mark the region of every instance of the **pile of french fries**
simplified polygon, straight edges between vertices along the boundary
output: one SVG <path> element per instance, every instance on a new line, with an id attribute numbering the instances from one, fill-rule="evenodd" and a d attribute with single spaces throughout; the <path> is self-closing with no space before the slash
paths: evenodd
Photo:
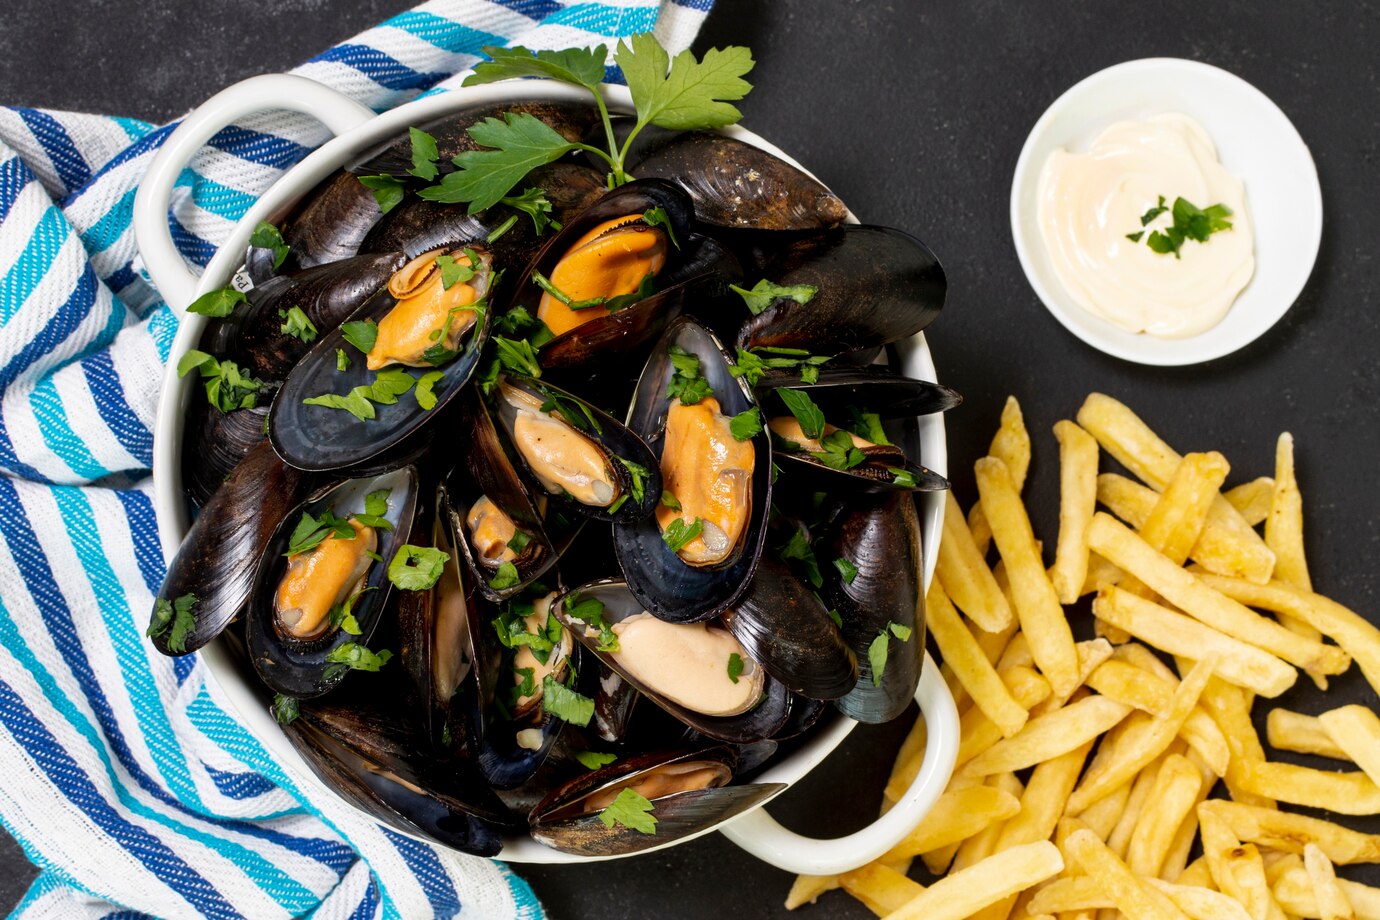
<path id="1" fill-rule="evenodd" d="M 1256 697 L 1276 698 L 1304 674 L 1322 689 L 1355 660 L 1371 687 L 1380 692 L 1380 631 L 1353 611 L 1312 591 L 1302 540 L 1302 506 L 1289 434 L 1279 437 L 1274 475 L 1222 491 L 1229 465 L 1218 452 L 1177 454 L 1123 403 L 1092 393 L 1073 420 L 1053 426 L 1060 450 L 1060 524 L 1053 566 L 1047 570 L 1020 495 L 1031 458 L 1031 444 L 1018 404 L 1010 398 L 988 455 L 975 463 L 979 499 L 966 517 L 949 495 L 936 576 L 927 596 L 927 621 L 962 719 L 957 768 L 936 807 L 901 843 L 873 863 L 838 877 L 799 876 L 785 904 L 792 909 L 841 887 L 881 917 L 932 920 L 1031 918 L 1191 918 L 1195 920 L 1380 919 L 1380 889 L 1337 878 L 1334 865 L 1380 862 L 1380 837 L 1279 808 L 1287 803 L 1351 815 L 1380 814 L 1380 721 L 1369 707 L 1350 705 L 1313 717 L 1275 708 L 1268 712 L 1267 742 L 1274 749 L 1315 754 L 1339 761 L 1337 773 L 1269 760 L 1250 718 Z M 925 724 L 919 719 L 903 744 L 884 794 L 883 811 L 903 794 L 918 772 L 925 745 Z M 1094 639 L 1076 642 L 1064 606 L 1093 593 Z M 906 875 L 916 856 L 939 880 L 926 888 Z M 1103 450 L 1140 480 L 1097 471 Z"/>

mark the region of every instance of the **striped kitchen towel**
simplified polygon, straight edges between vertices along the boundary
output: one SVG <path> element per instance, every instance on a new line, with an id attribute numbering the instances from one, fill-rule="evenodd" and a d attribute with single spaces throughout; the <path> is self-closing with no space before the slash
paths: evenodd
<path id="1" fill-rule="evenodd" d="M 425 916 L 536 917 L 543 912 L 528 886 L 499 863 L 438 850 L 378 826 L 336 801 L 309 795 L 227 711 L 196 657 L 165 659 L 142 636 L 164 570 L 149 476 L 158 384 L 179 321 L 143 273 L 130 225 L 135 189 L 151 158 L 175 125 L 157 127 L 131 119 L 0 108 L 0 778 L 0 820 L 42 871 L 16 914 L 24 919 L 154 915 L 164 917 L 421 917 Z M 614 37 L 652 29 L 673 52 L 689 45 L 714 0 L 432 0 L 321 54 L 296 70 L 379 110 L 458 84 L 486 43 L 541 48 L 594 45 Z M 309 117 L 279 113 L 247 120 L 218 134 L 181 177 L 171 217 L 175 240 L 189 261 L 204 266 L 235 222 L 278 175 L 327 137 Z"/>

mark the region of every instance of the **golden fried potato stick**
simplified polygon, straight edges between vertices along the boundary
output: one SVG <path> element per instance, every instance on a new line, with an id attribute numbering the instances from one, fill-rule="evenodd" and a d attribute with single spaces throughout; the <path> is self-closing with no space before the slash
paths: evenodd
<path id="1" fill-rule="evenodd" d="M 1292 915 L 1308 918 L 1320 918 L 1322 914 L 1313 889 L 1312 880 L 1304 867 L 1300 866 L 1283 873 L 1273 888 L 1273 894 L 1283 909 Z M 1338 878 L 1338 886 L 1345 895 L 1358 920 L 1380 920 L 1380 889 Z"/>
<path id="2" fill-rule="evenodd" d="M 840 876 L 840 886 L 879 916 L 895 911 L 924 891 L 924 887 L 903 874 L 880 863 L 870 863 Z"/>
<path id="3" fill-rule="evenodd" d="M 1280 435 L 1277 443 L 1275 482 L 1270 511 L 1265 523 L 1265 542 L 1275 554 L 1277 563 L 1272 577 L 1303 591 L 1313 591 L 1304 552 L 1302 498 L 1295 475 L 1293 436 L 1287 432 Z"/>
<path id="4" fill-rule="evenodd" d="M 1131 792 L 1127 799 L 1125 808 L 1111 831 L 1104 839 L 1109 849 L 1121 859 L 1126 859 L 1132 837 L 1154 784 L 1158 772 L 1165 759 L 1172 753 L 1182 753 L 1183 745 L 1176 742 L 1162 755 L 1137 773 L 1131 781 Z M 1103 761 L 1104 765 L 1114 761 L 1117 752 L 1113 750 L 1111 757 Z M 1129 719 L 1127 733 L 1131 732 L 1136 723 Z M 1138 715 L 1139 721 L 1147 721 L 1143 715 Z"/>
<path id="5" fill-rule="evenodd" d="M 1061 604 L 1072 604 L 1077 600 L 1087 574 L 1090 556 L 1085 532 L 1095 510 L 1099 450 L 1094 438 L 1070 420 L 1060 420 L 1052 428 L 1060 446 L 1060 502 L 1058 538 L 1054 565 L 1049 571 L 1049 577 Z"/>
<path id="6" fill-rule="evenodd" d="M 1143 879 L 1147 884 L 1164 894 L 1181 910 L 1193 920 L 1253 920 L 1244 907 L 1232 898 L 1207 888 L 1167 883 L 1157 879 Z M 1115 908 L 1115 904 L 1089 876 L 1053 880 L 1038 890 L 1031 901 L 1031 908 L 1053 914 L 1079 910 Z"/>
<path id="7" fill-rule="evenodd" d="M 1332 739 L 1373 782 L 1380 786 L 1380 720 L 1370 708 L 1358 705 L 1348 705 L 1320 714 L 1319 721 Z"/>
<path id="8" fill-rule="evenodd" d="M 1096 592 L 1102 584 L 1119 584 L 1125 575 L 1123 571 L 1095 553 L 1090 552 L 1088 569 L 1084 583 L 1079 592 L 1080 597 Z M 1111 639 L 1115 643 L 1117 639 Z"/>
<path id="9" fill-rule="evenodd" d="M 1069 695 L 1078 685 L 1078 659 L 1071 630 L 1039 555 L 1029 519 L 1003 462 L 991 457 L 978 460 L 975 467 L 978 488 L 993 531 L 993 536 L 1007 569 L 1017 614 L 1035 660 L 1056 695 Z"/>
<path id="10" fill-rule="evenodd" d="M 1265 521 L 1268 517 L 1273 499 L 1275 483 L 1271 477 L 1260 477 L 1253 481 L 1242 484 L 1224 492 L 1223 496 L 1242 516 L 1252 527 Z"/>
<path id="11" fill-rule="evenodd" d="M 1102 734 L 1122 720 L 1133 709 L 1125 704 L 1099 696 L 1089 696 L 1057 710 L 1030 720 L 1017 736 L 997 742 L 963 768 L 976 775 L 982 775 L 1021 770 L 1071 751 Z"/>
<path id="12" fill-rule="evenodd" d="M 935 575 L 955 604 L 982 629 L 989 632 L 997 632 L 1005 628 L 1013 619 L 1011 608 L 996 581 L 986 561 L 984 552 L 980 551 L 964 519 L 960 508 L 952 492 L 948 490 L 945 494 L 946 507 Z"/>
<path id="13" fill-rule="evenodd" d="M 1070 854 L 1124 915 L 1131 920 L 1187 920 L 1187 916 L 1161 892 L 1138 879 L 1116 855 L 1089 829 L 1081 829 L 1070 835 L 1067 844 Z"/>
<path id="14" fill-rule="evenodd" d="M 1134 790 L 1134 783 L 1127 783 L 1087 809 L 1077 819 L 1096 833 L 1100 839 L 1110 839 L 1123 817 L 1131 807 L 1131 796 Z"/>
<path id="15" fill-rule="evenodd" d="M 996 852 L 996 845 L 1006 821 L 994 821 L 976 834 L 966 839 L 960 844 L 948 866 L 950 872 L 958 871 L 974 864 Z M 986 784 L 1003 790 L 1021 800 L 1024 790 L 1024 785 L 1014 773 L 1002 773 L 988 777 Z"/>
<path id="16" fill-rule="evenodd" d="M 1215 887 L 1206 858 L 1200 855 L 1197 859 L 1187 866 L 1173 882 L 1179 885 L 1215 889 Z M 1195 837 L 1196 835 L 1196 822 L 1195 824 Z"/>
<path id="17" fill-rule="evenodd" d="M 882 857 L 879 862 L 915 856 L 953 844 L 957 844 L 980 831 L 993 822 L 1010 818 L 1019 811 L 1019 798 L 996 786 L 976 785 L 944 792 L 939 798 L 934 807 L 913 831 Z"/>
<path id="18" fill-rule="evenodd" d="M 1078 423 L 1097 439 L 1100 445 L 1134 474 L 1158 491 L 1165 488 L 1182 458 L 1141 421 L 1128 407 L 1105 395 L 1095 393 L 1089 395 L 1077 416 Z M 1239 513 L 1220 495 L 1213 503 L 1201 542 L 1211 541 L 1218 549 L 1197 560 L 1214 568 L 1222 562 L 1222 574 L 1237 575 L 1262 584 L 1269 580 L 1274 566 L 1274 554 Z"/>
<path id="19" fill-rule="evenodd" d="M 1078 684 L 1075 688 L 1074 693 L 1064 696 L 1052 694 L 1029 711 L 1033 718 L 1063 707 L 1078 692 L 1086 693 L 1083 686 L 1093 671 L 1112 656 L 1114 648 L 1106 638 L 1096 638 L 1075 643 L 1079 663 L 1078 676 Z"/>
<path id="20" fill-rule="evenodd" d="M 1243 605 L 1215 591 L 1192 573 L 1180 567 L 1156 551 L 1137 535 L 1109 515 L 1099 511 L 1089 528 L 1089 543 L 1096 551 L 1134 575 L 1174 605 L 1214 629 L 1262 649 L 1297 666 L 1327 674 L 1341 673 L 1349 664 L 1349 657 L 1339 649 L 1297 636 L 1273 621 L 1256 614 Z"/>
<path id="21" fill-rule="evenodd" d="M 1028 711 L 1013 698 L 972 634 L 963 622 L 937 579 L 932 582 L 926 598 L 926 622 L 945 662 L 949 665 L 978 708 L 1000 729 L 1004 737 L 1012 737 L 1023 727 L 1029 716 Z"/>
<path id="22" fill-rule="evenodd" d="M 1353 815 L 1380 814 L 1380 788 L 1363 772 L 1334 773 L 1279 762 L 1257 762 L 1243 764 L 1239 781 L 1247 791 L 1288 803 Z"/>
<path id="23" fill-rule="evenodd" d="M 1282 909 L 1275 900 L 1269 887 L 1262 858 L 1258 848 L 1252 844 L 1243 844 L 1224 853 L 1224 867 L 1234 881 L 1236 892 L 1228 892 L 1244 905 L 1255 920 L 1287 920 Z"/>
<path id="24" fill-rule="evenodd" d="M 886 916 L 886 920 L 963 920 L 982 908 L 1040 883 L 1058 873 L 1063 868 L 1063 860 L 1057 847 L 1046 841 L 1010 848 L 960 872 L 954 873 L 938 881 L 898 910 Z"/>
<path id="25" fill-rule="evenodd" d="M 988 455 L 998 459 L 1005 463 L 1016 491 L 1020 493 L 1026 479 L 1032 454 L 1030 436 L 1025 426 L 1021 408 L 1014 396 L 1008 396 L 1001 413 L 999 428 L 990 445 Z M 980 501 L 971 508 L 968 519 L 969 527 L 980 550 L 985 555 L 991 543 L 991 530 L 984 510 Z"/>
<path id="26" fill-rule="evenodd" d="M 1232 751 L 1227 772 L 1223 778 L 1232 800 L 1247 804 L 1271 808 L 1275 807 L 1275 802 L 1268 797 L 1255 794 L 1243 786 L 1243 774 L 1247 764 L 1264 761 L 1264 750 L 1255 731 L 1250 712 L 1250 704 L 1244 690 L 1218 677 L 1214 677 L 1205 689 L 1202 698 L 1203 705 L 1218 724 Z"/>
<path id="27" fill-rule="evenodd" d="M 1113 659 L 1099 666 L 1088 678 L 1087 685 L 1099 693 L 1159 717 L 1167 715 L 1177 679 L 1163 677 L 1158 673 L 1149 672 L 1126 661 Z M 1230 749 L 1220 729 L 1200 705 L 1191 713 L 1179 735 L 1200 753 L 1218 776 L 1225 774 L 1230 756 Z"/>
<path id="28" fill-rule="evenodd" d="M 1203 780 L 1198 768 L 1184 756 L 1170 754 L 1159 767 L 1148 797 L 1143 806 L 1127 851 L 1126 862 L 1131 871 L 1142 876 L 1158 876 L 1179 828 L 1185 818 L 1196 805 Z"/>
<path id="29" fill-rule="evenodd" d="M 1189 856 L 1198 837 L 1198 824 L 1197 807 L 1208 798 L 1220 776 L 1195 750 L 1189 750 L 1185 756 L 1198 771 L 1201 781 L 1198 793 L 1191 809 L 1181 822 L 1169 846 L 1158 876 L 1165 881 L 1176 881 L 1185 873 L 1189 860 Z"/>
<path id="30" fill-rule="evenodd" d="M 955 770 L 960 770 L 971 760 L 1002 740 L 1001 730 L 985 716 L 980 709 L 974 707 L 960 716 L 960 741 Z M 1049 696 L 1050 688 L 1044 677 L 1029 667 L 1015 666 L 998 670 L 1008 689 L 1019 704 L 1032 707 Z M 901 793 L 909 786 L 901 786 Z"/>
<path id="31" fill-rule="evenodd" d="M 1271 698 L 1280 695 L 1297 680 L 1297 672 L 1279 659 L 1255 646 L 1231 637 L 1199 621 L 1113 587 L 1109 587 L 1094 601 L 1093 610 L 1095 614 L 1155 646 L 1175 655 L 1201 655 L 1209 653 L 1218 655 L 1220 675 L 1232 683 Z"/>
<path id="32" fill-rule="evenodd" d="M 1338 884 L 1333 866 L 1321 849 L 1314 844 L 1310 843 L 1304 846 L 1304 861 L 1306 870 L 1311 880 L 1321 920 L 1354 920 L 1355 914 L 1347 897 Z"/>
<path id="33" fill-rule="evenodd" d="M 798 875 L 795 880 L 784 903 L 786 910 L 793 910 L 808 903 L 812 903 L 822 894 L 828 891 L 836 889 L 840 884 L 840 876 L 816 876 Z"/>
<path id="34" fill-rule="evenodd" d="M 1255 843 L 1259 846 L 1301 855 L 1306 844 L 1317 845 L 1332 863 L 1346 865 L 1360 863 L 1380 863 L 1380 835 L 1365 834 L 1326 820 L 1294 813 L 1221 800 L 1213 800 L 1205 806 L 1221 819 L 1239 840 Z"/>
<path id="35" fill-rule="evenodd" d="M 1267 739 L 1270 745 L 1276 749 L 1317 755 L 1342 760 L 1351 760 L 1346 752 L 1337 745 L 1317 717 L 1305 715 L 1280 708 L 1272 708 L 1267 715 Z"/>

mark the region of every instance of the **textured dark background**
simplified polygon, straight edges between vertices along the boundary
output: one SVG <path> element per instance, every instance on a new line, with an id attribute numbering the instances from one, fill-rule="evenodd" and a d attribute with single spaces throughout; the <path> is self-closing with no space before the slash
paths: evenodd
<path id="1" fill-rule="evenodd" d="M 1380 166 L 1380 11 L 1364 3 L 941 3 L 820 0 L 720 0 L 698 45 L 748 44 L 756 54 L 755 91 L 743 104 L 746 125 L 795 154 L 869 221 L 902 227 L 925 239 L 943 259 L 951 282 L 948 307 L 929 335 L 942 378 L 968 397 L 948 421 L 955 487 L 965 506 L 973 497 L 971 461 L 984 453 L 1006 394 L 1019 395 L 1036 444 L 1029 495 L 1038 533 L 1051 542 L 1057 530 L 1057 453 L 1049 426 L 1075 413 L 1087 391 L 1101 390 L 1123 398 L 1180 450 L 1219 449 L 1233 462 L 1232 483 L 1272 473 L 1274 438 L 1284 429 L 1296 434 L 1313 578 L 1319 589 L 1371 617 L 1380 581 L 1380 518 L 1373 481 L 1380 444 L 1380 364 L 1376 361 L 1379 221 L 1374 178 Z M 1044 108 L 1073 82 L 1115 62 L 1158 55 L 1193 58 L 1224 67 L 1257 86 L 1283 107 L 1315 154 L 1325 199 L 1326 229 L 1315 275 L 1298 303 L 1276 328 L 1237 355 L 1188 369 L 1146 369 L 1100 355 L 1072 338 L 1044 311 L 1025 282 L 1011 245 L 1007 209 L 1011 174 L 1024 136 Z M 119 113 L 157 121 L 179 114 L 235 79 L 287 67 L 409 5 L 383 0 L 226 0 L 215 4 L 170 0 L 92 4 L 75 0 L 13 0 L 0 33 L 0 102 Z M 715 836 L 658 854 L 598 868 L 522 868 L 558 918 L 776 916 L 791 877 L 767 867 Z M 851 830 L 872 815 L 899 730 L 861 729 L 815 774 L 773 808 L 799 830 L 831 835 Z M 1304 681 L 1280 702 L 1309 712 L 1374 697 L 1353 669 L 1324 700 Z M 0 834 L 0 909 L 16 901 L 33 870 Z M 847 897 L 833 893 L 800 917 L 870 917 Z"/>

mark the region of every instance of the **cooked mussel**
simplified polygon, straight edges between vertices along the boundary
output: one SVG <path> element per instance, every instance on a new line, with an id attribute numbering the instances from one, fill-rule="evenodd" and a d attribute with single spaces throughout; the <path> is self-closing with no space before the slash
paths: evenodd
<path id="1" fill-rule="evenodd" d="M 281 262 L 272 248 L 251 246 L 247 253 L 246 270 L 254 284 L 261 284 L 274 275 L 349 258 L 358 253 L 363 239 L 382 214 L 371 190 L 360 183 L 356 176 L 340 169 L 326 178 L 304 196 L 281 226 L 280 235 L 290 249 Z"/>
<path id="2" fill-rule="evenodd" d="M 267 439 L 268 403 L 264 402 L 256 407 L 223 412 L 213 406 L 197 391 L 188 410 L 185 432 L 187 442 L 182 454 L 183 488 L 198 507 L 203 506 L 227 479 L 231 471 L 255 448 Z"/>
<path id="3" fill-rule="evenodd" d="M 308 470 L 335 470 L 358 464 L 384 453 L 436 418 L 461 391 L 478 364 L 493 316 L 485 298 L 494 273 L 487 251 L 468 247 L 448 253 L 431 252 L 410 261 L 392 276 L 387 287 L 364 304 L 348 323 L 321 337 L 285 380 L 269 416 L 269 434 L 276 451 L 290 464 Z M 404 368 L 424 369 L 418 374 Z"/>
<path id="4" fill-rule="evenodd" d="M 285 517 L 267 545 L 257 568 L 247 621 L 248 650 L 257 673 L 276 693 L 298 698 L 316 697 L 335 687 L 353 666 L 375 671 L 380 665 L 366 647 L 381 620 L 392 586 L 387 572 L 397 551 L 411 533 L 420 489 L 416 468 L 408 467 L 365 479 L 348 480 L 315 493 Z"/>
<path id="5" fill-rule="evenodd" d="M 764 430 L 739 439 L 732 420 L 756 410 L 750 392 L 729 370 L 730 361 L 713 335 L 686 316 L 673 323 L 652 353 L 638 384 L 630 414 L 630 424 L 657 454 L 664 496 L 654 518 L 615 526 L 615 551 L 631 590 L 653 615 L 678 623 L 711 618 L 733 603 L 750 581 L 763 540 L 771 490 L 771 448 Z"/>
<path id="6" fill-rule="evenodd" d="M 532 812 L 529 819 L 533 838 L 559 850 L 586 856 L 608 856 L 632 853 L 664 845 L 707 830 L 719 823 L 763 803 L 786 788 L 783 784 L 729 786 L 738 758 L 730 747 L 719 746 L 688 752 L 655 752 L 621 760 L 575 779 L 553 791 Z M 611 819 L 601 821 L 601 814 L 626 789 L 650 802 L 650 832 Z"/>

